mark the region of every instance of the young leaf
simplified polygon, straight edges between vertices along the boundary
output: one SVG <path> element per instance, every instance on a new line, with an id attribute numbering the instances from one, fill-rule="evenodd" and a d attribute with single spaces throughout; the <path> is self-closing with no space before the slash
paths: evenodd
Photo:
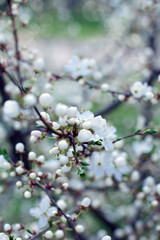
<path id="1" fill-rule="evenodd" d="M 9 161 L 9 156 L 6 149 L 0 149 L 0 155 L 3 155 L 5 159 L 9 162 L 10 160 Z"/>
<path id="2" fill-rule="evenodd" d="M 89 166 L 89 164 L 84 160 L 82 160 L 81 165 L 85 166 Z"/>
<path id="3" fill-rule="evenodd" d="M 86 173 L 86 172 L 85 168 L 81 167 L 79 167 L 78 170 L 78 175 L 80 175 L 83 179 L 85 177 Z"/>

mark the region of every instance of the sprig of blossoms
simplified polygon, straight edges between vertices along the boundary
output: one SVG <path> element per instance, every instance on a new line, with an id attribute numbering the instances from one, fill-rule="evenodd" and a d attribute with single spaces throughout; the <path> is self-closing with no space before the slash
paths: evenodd
<path id="1" fill-rule="evenodd" d="M 77 56 L 73 56 L 66 66 L 65 67 L 66 72 L 70 73 L 72 77 L 76 78 L 79 77 L 86 77 L 90 76 L 93 72 L 95 65 L 95 61 L 94 59 L 82 58 L 82 59 Z"/>
<path id="2" fill-rule="evenodd" d="M 79 112 L 76 107 L 68 107 L 65 105 L 60 103 L 56 105 L 55 111 L 56 119 L 58 116 L 58 121 L 51 121 L 51 118 L 49 114 L 45 112 L 41 112 L 41 115 L 47 122 L 58 134 L 58 137 L 54 132 L 53 137 L 57 141 L 49 152 L 50 154 L 59 159 L 62 166 L 62 171 L 66 172 L 71 170 L 70 163 L 73 162 L 73 158 L 75 157 L 77 163 L 78 154 L 81 160 L 84 158 L 84 149 L 87 148 L 92 149 L 103 148 L 107 151 L 111 151 L 115 148 L 113 142 L 116 138 L 116 128 L 108 124 L 107 121 L 100 116 L 95 117 L 93 113 L 89 111 L 82 111 L 82 113 Z M 31 139 L 30 137 L 31 142 L 36 142 L 48 136 L 37 129 L 31 132 Z M 39 119 L 36 124 L 45 128 L 45 124 Z"/>
<path id="3" fill-rule="evenodd" d="M 144 98 L 146 100 L 152 100 L 154 97 L 154 95 L 152 91 L 152 87 L 150 85 L 149 87 L 147 83 L 143 83 L 138 81 L 136 82 L 131 86 L 130 91 L 133 96 L 134 97 L 140 99 L 140 98 Z"/>

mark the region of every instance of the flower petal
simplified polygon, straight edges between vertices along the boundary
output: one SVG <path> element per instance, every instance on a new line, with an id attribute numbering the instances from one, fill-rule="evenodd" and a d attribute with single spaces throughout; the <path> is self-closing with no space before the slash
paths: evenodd
<path id="1" fill-rule="evenodd" d="M 29 212 L 30 212 L 30 215 L 36 218 L 39 218 L 40 217 L 42 213 L 40 208 L 38 207 L 34 207 L 36 208 L 31 208 Z"/>
<path id="2" fill-rule="evenodd" d="M 43 228 L 48 225 L 48 220 L 46 216 L 44 215 L 42 215 L 39 219 L 38 223 L 39 223 L 40 228 Z"/>

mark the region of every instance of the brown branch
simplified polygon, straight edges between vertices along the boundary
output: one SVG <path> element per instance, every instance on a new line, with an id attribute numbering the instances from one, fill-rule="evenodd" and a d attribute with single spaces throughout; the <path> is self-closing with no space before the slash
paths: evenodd
<path id="1" fill-rule="evenodd" d="M 79 236 L 75 229 L 73 222 L 66 214 L 57 204 L 53 198 L 51 196 L 47 189 L 46 189 L 38 182 L 36 182 L 36 185 L 44 191 L 49 198 L 52 204 L 53 205 L 54 205 L 61 214 L 65 217 L 68 222 L 69 225 L 72 229 L 74 234 L 75 240 L 80 240 Z"/>
<path id="2" fill-rule="evenodd" d="M 29 240 L 33 240 L 38 238 L 37 237 L 44 233 L 44 232 L 50 228 L 50 226 L 47 226 L 46 228 L 40 231 L 34 235 L 32 236 L 34 237 L 29 238 Z"/>
<path id="3" fill-rule="evenodd" d="M 143 131 L 138 131 L 132 134 L 130 134 L 128 135 L 114 140 L 112 143 L 115 143 L 124 139 L 130 138 L 136 136 L 140 135 L 138 136 L 144 136 L 150 134 L 152 134 L 150 135 L 157 133 L 155 134 L 159 133 L 156 131 L 152 133 L 148 133 L 146 129 L 146 132 L 145 130 Z"/>
<path id="4" fill-rule="evenodd" d="M 16 70 L 17 68 L 17 75 L 20 83 L 22 83 L 22 79 L 20 65 L 20 56 L 19 43 L 17 30 L 16 26 L 15 17 L 12 12 L 12 2 L 11 0 L 7 0 L 9 9 L 9 13 L 11 20 L 12 24 L 12 28 L 14 40 L 15 47 L 15 51 L 17 63 Z"/>
<path id="5" fill-rule="evenodd" d="M 95 115 L 98 116 L 96 115 L 101 115 L 103 116 L 110 113 L 110 112 L 114 110 L 118 107 L 122 105 L 124 102 L 117 100 L 115 102 L 108 105 L 101 110 L 96 113 Z M 143 84 L 144 83 L 146 82 L 148 85 L 152 85 L 155 80 L 159 75 L 160 73 L 160 69 L 153 69 L 150 74 L 150 76 L 143 80 Z M 130 90 L 128 89 L 127 89 L 126 93 Z"/>

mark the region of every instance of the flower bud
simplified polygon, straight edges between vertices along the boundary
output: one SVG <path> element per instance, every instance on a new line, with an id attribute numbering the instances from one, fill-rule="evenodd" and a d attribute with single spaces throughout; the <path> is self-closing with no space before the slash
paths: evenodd
<path id="1" fill-rule="evenodd" d="M 64 150 L 68 148 L 68 144 L 66 140 L 62 140 L 58 142 L 58 145 L 59 149 L 63 151 Z"/>
<path id="2" fill-rule="evenodd" d="M 83 199 L 80 205 L 83 207 L 87 208 L 87 206 L 88 208 L 91 202 L 91 200 L 87 197 Z"/>
<path id="3" fill-rule="evenodd" d="M 53 100 L 51 95 L 48 93 L 45 93 L 41 94 L 39 98 L 39 103 L 40 101 L 41 106 L 46 107 L 52 106 L 51 105 Z"/>
<path id="4" fill-rule="evenodd" d="M 20 110 L 19 106 L 17 102 L 12 100 L 7 100 L 4 104 L 3 111 L 6 116 L 10 118 L 14 118 L 18 117 L 19 113 L 20 115 Z"/>
<path id="5" fill-rule="evenodd" d="M 55 237 L 58 239 L 60 239 L 64 237 L 64 233 L 63 230 L 57 230 L 55 233 Z"/>
<path id="6" fill-rule="evenodd" d="M 24 144 L 20 142 L 16 144 L 15 148 L 17 152 L 22 153 L 24 152 Z"/>
<path id="7" fill-rule="evenodd" d="M 57 116 L 62 116 L 66 115 L 67 111 L 68 111 L 68 107 L 66 105 L 59 103 L 56 105 L 55 113 L 56 111 Z"/>
<path id="8" fill-rule="evenodd" d="M 50 231 L 47 231 L 44 235 L 46 239 L 52 239 L 53 238 L 53 234 L 52 231 L 48 230 Z"/>
<path id="9" fill-rule="evenodd" d="M 37 101 L 36 97 L 34 97 L 36 96 L 32 94 L 28 94 L 24 96 L 24 102 L 27 107 L 31 107 L 35 105 Z"/>
<path id="10" fill-rule="evenodd" d="M 80 130 L 80 131 L 78 135 L 78 141 L 81 142 L 87 142 L 91 140 L 92 139 L 92 135 L 91 131 L 84 129 Z"/>
<path id="11" fill-rule="evenodd" d="M 24 193 L 24 197 L 28 199 L 31 198 L 31 192 L 29 191 L 25 191 Z"/>
<path id="12" fill-rule="evenodd" d="M 101 89 L 103 92 L 107 92 L 109 89 L 109 85 L 105 83 L 101 85 Z"/>

